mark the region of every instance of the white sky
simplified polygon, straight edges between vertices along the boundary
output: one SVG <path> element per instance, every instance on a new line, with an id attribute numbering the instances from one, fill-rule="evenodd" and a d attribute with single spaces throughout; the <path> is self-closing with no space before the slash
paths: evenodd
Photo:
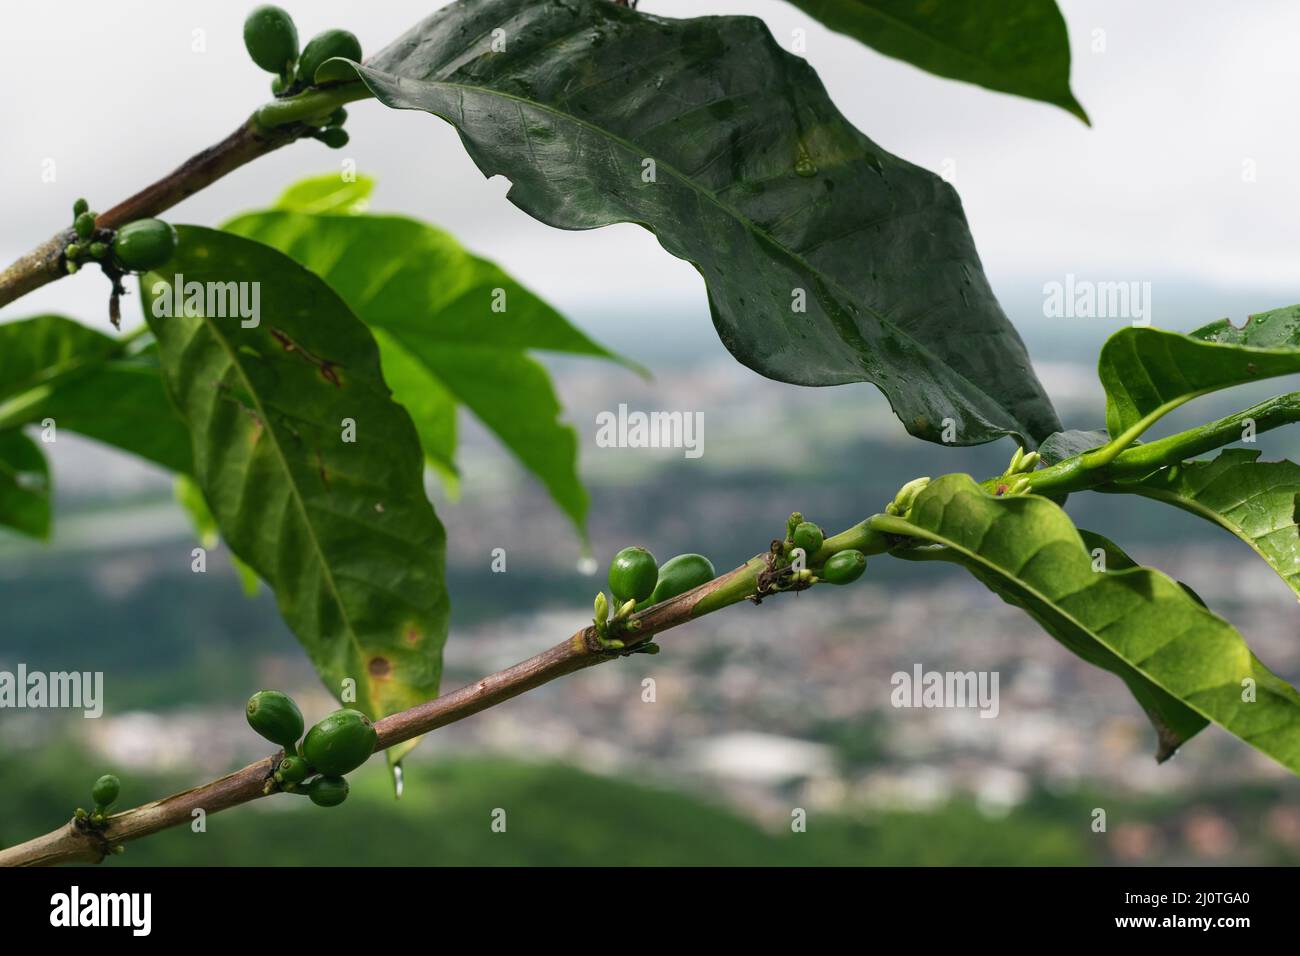
<path id="1" fill-rule="evenodd" d="M 1160 279 L 1259 292 L 1259 309 L 1288 304 L 1300 274 L 1300 108 L 1300 5 L 1277 0 L 1132 2 L 1065 0 L 1074 54 L 1072 86 L 1095 122 L 1092 130 L 1058 109 L 931 76 L 822 29 L 782 0 L 643 0 L 643 10 L 666 15 L 751 13 L 764 16 L 780 42 L 806 27 L 809 57 L 845 115 L 886 149 L 936 171 L 951 158 L 979 248 L 1000 293 L 1016 299 L 1067 272 L 1094 279 Z M 0 63 L 0 153 L 6 174 L 0 184 L 0 254 L 6 262 L 65 223 L 73 197 L 87 195 L 95 208 L 106 208 L 226 133 L 266 97 L 269 77 L 251 64 L 242 48 L 241 23 L 254 0 L 11 0 L 5 4 L 6 52 Z M 243 169 L 170 213 L 174 221 L 214 224 L 230 213 L 268 201 L 299 176 L 328 171 L 346 154 L 380 182 L 373 207 L 418 216 L 449 229 L 478 252 L 495 258 L 536 290 L 572 310 L 596 334 L 622 310 L 688 304 L 704 315 L 702 284 L 693 268 L 666 255 L 646 232 L 630 225 L 572 234 L 541 226 L 503 200 L 506 183 L 484 181 L 447 125 L 423 114 L 395 113 L 369 102 L 351 108 L 352 144 L 340 154 L 307 141 Z M 351 28 L 372 53 L 440 4 L 436 2 L 289 2 L 303 38 L 331 25 Z M 99 323 L 104 310 L 105 285 L 97 272 L 56 284 L 0 312 L 0 320 L 54 309 Z M 51 157 L 57 164 L 57 182 L 41 183 L 42 162 Z M 206 30 L 206 53 L 191 50 L 195 29 Z M 1105 52 L 1091 52 L 1095 30 L 1105 31 Z M 1254 162 L 1255 182 L 1242 181 L 1246 161 Z"/>

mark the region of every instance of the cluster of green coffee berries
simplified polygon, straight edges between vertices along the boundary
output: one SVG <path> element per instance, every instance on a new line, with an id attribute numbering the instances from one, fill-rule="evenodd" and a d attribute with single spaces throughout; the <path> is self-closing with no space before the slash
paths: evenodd
<path id="1" fill-rule="evenodd" d="M 177 244 L 177 234 L 172 226 L 158 219 L 135 220 L 116 230 L 100 228 L 97 223 L 97 213 L 91 211 L 85 198 L 78 198 L 73 205 L 73 230 L 76 236 L 64 248 L 65 267 L 68 273 L 76 273 L 83 263 L 95 261 L 118 273 L 143 272 L 162 266 L 172 257 Z"/>
<path id="2" fill-rule="evenodd" d="M 297 29 L 290 15 L 282 8 L 272 5 L 255 7 L 244 22 L 244 40 L 248 53 L 257 66 L 275 75 L 271 85 L 272 93 L 278 97 L 292 96 L 315 85 L 317 70 L 330 58 L 341 57 L 360 62 L 363 51 L 356 36 L 347 30 L 330 29 L 316 35 L 299 51 Z M 311 135 L 332 148 L 342 148 L 350 138 L 342 127 L 347 118 L 346 110 L 341 107 L 308 123 L 319 128 Z"/>
<path id="3" fill-rule="evenodd" d="M 708 558 L 692 553 L 678 555 L 659 565 L 652 553 L 642 547 L 634 546 L 622 549 L 612 558 L 607 579 L 613 599 L 614 615 L 610 616 L 610 603 L 602 590 L 595 599 L 595 623 L 598 634 L 604 644 L 612 649 L 622 649 L 624 643 L 610 636 L 633 613 L 668 600 L 695 588 L 713 579 L 717 573 Z M 657 653 L 659 648 L 651 643 L 636 649 L 646 653 Z M 625 626 L 635 631 L 637 622 L 628 622 Z"/>
<path id="4" fill-rule="evenodd" d="M 288 695 L 272 690 L 262 690 L 248 700 L 246 715 L 250 726 L 263 737 L 283 748 L 284 753 L 273 774 L 274 782 L 285 792 L 307 795 L 318 806 L 337 806 L 347 798 L 349 788 L 345 775 L 363 764 L 373 753 L 377 740 L 377 732 L 367 716 L 353 709 L 341 709 L 327 716 L 303 735 L 305 723 L 300 709 Z"/>
<path id="5" fill-rule="evenodd" d="M 820 526 L 804 519 L 797 511 L 788 518 L 786 539 L 781 543 L 782 554 L 797 567 L 792 576 L 796 583 L 809 585 L 819 583 L 842 585 L 852 583 L 863 575 L 867 563 L 866 556 L 860 551 L 853 549 L 841 550 L 833 553 L 818 565 L 812 565 L 825 542 L 825 535 Z M 802 559 L 795 564 L 796 551 L 801 552 Z"/>

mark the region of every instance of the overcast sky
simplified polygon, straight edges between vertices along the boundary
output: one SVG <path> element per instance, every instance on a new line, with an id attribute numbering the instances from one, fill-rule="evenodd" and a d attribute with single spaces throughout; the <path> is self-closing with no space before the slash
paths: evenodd
<path id="1" fill-rule="evenodd" d="M 1300 258 L 1300 55 L 1300 4 L 1283 2 L 1065 0 L 1073 53 L 1072 87 L 1094 121 L 1091 130 L 1062 110 L 928 75 L 820 28 L 782 0 L 643 0 L 644 11 L 670 15 L 761 14 L 782 43 L 799 27 L 807 29 L 808 57 L 849 120 L 887 149 L 936 172 L 950 161 L 987 269 L 1003 298 L 1019 299 L 1068 272 L 1096 280 L 1154 280 L 1242 292 L 1261 309 L 1295 302 Z M 241 22 L 251 3 L 209 0 L 11 0 L 5 4 L 4 96 L 0 100 L 4 169 L 0 250 L 6 262 L 66 222 L 72 198 L 83 194 L 102 210 L 225 134 L 266 97 L 268 77 L 250 63 L 242 47 Z M 538 291 L 571 309 L 592 332 L 630 307 L 690 305 L 704 313 L 702 283 L 693 268 L 668 256 L 639 227 L 619 226 L 588 233 L 566 233 L 540 225 L 503 200 L 505 181 L 485 182 L 448 126 L 428 115 L 392 112 L 368 102 L 352 108 L 352 144 L 343 152 L 380 181 L 373 208 L 416 215 L 449 229 L 476 251 L 496 259 Z M 228 214 L 272 199 L 296 177 L 336 169 L 341 154 L 305 141 L 243 169 L 171 212 L 173 221 L 215 224 Z M 436 2 L 287 2 L 304 38 L 325 27 L 346 26 L 373 52 L 440 4 Z M 52 309 L 98 321 L 104 307 L 104 281 L 94 273 L 56 284 L 0 312 L 0 320 Z M 43 162 L 56 162 L 57 182 L 42 183 Z M 195 30 L 205 31 L 206 51 L 194 51 Z M 1161 315 L 1156 324 L 1178 327 L 1192 323 Z"/>

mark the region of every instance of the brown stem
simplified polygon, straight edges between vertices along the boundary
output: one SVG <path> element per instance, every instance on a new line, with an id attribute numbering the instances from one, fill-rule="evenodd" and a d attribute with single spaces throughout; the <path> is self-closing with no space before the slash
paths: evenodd
<path id="1" fill-rule="evenodd" d="M 0 866 L 37 866 L 73 862 L 100 862 L 112 847 L 173 827 L 191 823 L 197 809 L 208 815 L 276 792 L 271 782 L 278 755 L 263 759 L 215 781 L 112 816 L 101 831 L 71 822 L 49 833 L 0 851 Z M 375 722 L 378 735 L 376 752 L 465 718 L 557 678 L 621 656 L 601 646 L 594 627 L 588 626 L 546 651 L 443 696 Z M 766 553 L 695 589 L 631 616 L 628 621 L 640 622 L 638 629 L 626 629 L 618 636 L 628 645 L 624 653 L 649 641 L 656 634 L 755 595 L 760 574 L 767 570 Z M 837 537 L 844 546 L 853 546 L 862 532 L 862 525 Z"/>
<path id="2" fill-rule="evenodd" d="M 96 225 L 112 229 L 138 219 L 156 216 L 243 165 L 299 138 L 307 128 L 297 123 L 269 129 L 259 127 L 249 120 L 222 141 L 196 154 L 168 175 L 98 216 Z M 69 228 L 58 233 L 13 263 L 0 274 L 0 308 L 30 292 L 64 276 L 63 250 L 74 237 L 73 229 Z"/>

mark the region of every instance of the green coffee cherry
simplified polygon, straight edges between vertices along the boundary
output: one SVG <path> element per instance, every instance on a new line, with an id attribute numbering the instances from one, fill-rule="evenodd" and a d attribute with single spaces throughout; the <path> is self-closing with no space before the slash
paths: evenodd
<path id="1" fill-rule="evenodd" d="M 79 269 L 79 264 L 75 261 L 70 260 L 65 262 L 65 269 L 68 274 L 75 274 Z"/>
<path id="2" fill-rule="evenodd" d="M 330 116 L 328 120 L 327 125 L 331 127 L 339 127 L 343 126 L 347 119 L 348 114 L 344 107 L 338 107 Z"/>
<path id="3" fill-rule="evenodd" d="M 78 243 L 70 243 L 65 249 L 65 255 L 67 259 L 75 259 L 81 256 L 82 248 Z"/>
<path id="4" fill-rule="evenodd" d="M 338 806 L 347 798 L 349 791 L 349 786 L 346 780 L 341 776 L 326 776 L 317 776 L 301 790 L 307 794 L 315 805 L 326 807 Z"/>
<path id="5" fill-rule="evenodd" d="M 654 590 L 658 579 L 658 569 L 654 556 L 646 549 L 639 547 L 627 547 L 616 554 L 609 567 L 608 582 L 616 604 L 620 605 L 629 600 L 641 601 L 650 596 Z"/>
<path id="6" fill-rule="evenodd" d="M 294 753 L 296 744 L 304 731 L 304 721 L 300 710 L 293 700 L 281 692 L 270 690 L 262 690 L 252 696 L 246 705 L 246 714 L 249 725 L 264 738 L 282 747 L 289 754 Z"/>
<path id="7" fill-rule="evenodd" d="M 92 235 L 95 228 L 95 213 L 87 211 L 77 215 L 74 221 L 74 229 L 78 238 L 85 240 L 89 239 Z"/>
<path id="8" fill-rule="evenodd" d="M 73 209 L 73 213 L 74 219 L 87 212 L 89 208 L 87 200 L 83 198 L 79 198 L 74 202 Z"/>
<path id="9" fill-rule="evenodd" d="M 335 127 L 331 127 L 314 132 L 312 136 L 333 149 L 338 149 L 347 145 L 350 140 L 350 136 L 345 130 Z"/>
<path id="10" fill-rule="evenodd" d="M 92 242 L 89 247 L 89 251 L 91 256 L 96 259 L 102 259 L 108 254 L 110 246 L 102 242 Z"/>
<path id="11" fill-rule="evenodd" d="M 290 785 L 300 783 L 307 778 L 311 770 L 308 763 L 302 756 L 290 755 L 283 758 L 274 774 L 274 778 L 278 783 Z"/>
<path id="12" fill-rule="evenodd" d="M 716 575 L 714 567 L 707 557 L 697 554 L 689 553 L 673 557 L 659 567 L 657 582 L 651 595 L 647 601 L 646 606 L 657 604 L 689 591 L 713 579 Z"/>
<path id="13" fill-rule="evenodd" d="M 811 522 L 803 521 L 795 527 L 792 537 L 793 545 L 803 549 L 807 557 L 815 554 L 821 549 L 824 539 L 823 531 L 819 526 Z"/>
<path id="14" fill-rule="evenodd" d="M 178 241 L 175 229 L 169 224 L 157 219 L 144 219 L 129 223 L 117 230 L 112 246 L 116 262 L 126 271 L 143 272 L 162 266 L 172 257 Z"/>
<path id="15" fill-rule="evenodd" d="M 355 35 L 345 30 L 331 29 L 318 34 L 309 41 L 303 51 L 298 63 L 297 80 L 301 83 L 308 86 L 314 85 L 316 71 L 326 61 L 334 57 L 342 57 L 359 62 L 362 58 L 361 44 Z"/>
<path id="16" fill-rule="evenodd" d="M 287 12 L 275 5 L 262 5 L 250 12 L 244 23 L 243 35 L 246 48 L 253 61 L 261 68 L 269 72 L 287 76 L 298 56 L 298 35 L 293 20 Z"/>
<path id="17" fill-rule="evenodd" d="M 370 719 L 360 712 L 352 709 L 341 709 L 328 716 L 311 728 L 303 742 L 302 754 L 311 766 L 325 775 L 340 777 L 362 765 L 373 752 L 377 741 L 377 734 Z"/>
<path id="18" fill-rule="evenodd" d="M 867 562 L 866 557 L 862 552 L 855 550 L 846 550 L 838 552 L 826 561 L 818 576 L 821 580 L 831 584 L 842 585 L 850 583 L 860 578 L 865 570 Z"/>
<path id="19" fill-rule="evenodd" d="M 273 78 L 270 85 L 271 91 L 274 96 L 280 96 L 288 87 L 282 78 L 278 76 Z"/>
<path id="20" fill-rule="evenodd" d="M 105 810 L 115 803 L 119 795 L 120 789 L 120 779 L 113 774 L 107 774 L 100 777 L 92 787 L 92 798 L 98 810 Z"/>

